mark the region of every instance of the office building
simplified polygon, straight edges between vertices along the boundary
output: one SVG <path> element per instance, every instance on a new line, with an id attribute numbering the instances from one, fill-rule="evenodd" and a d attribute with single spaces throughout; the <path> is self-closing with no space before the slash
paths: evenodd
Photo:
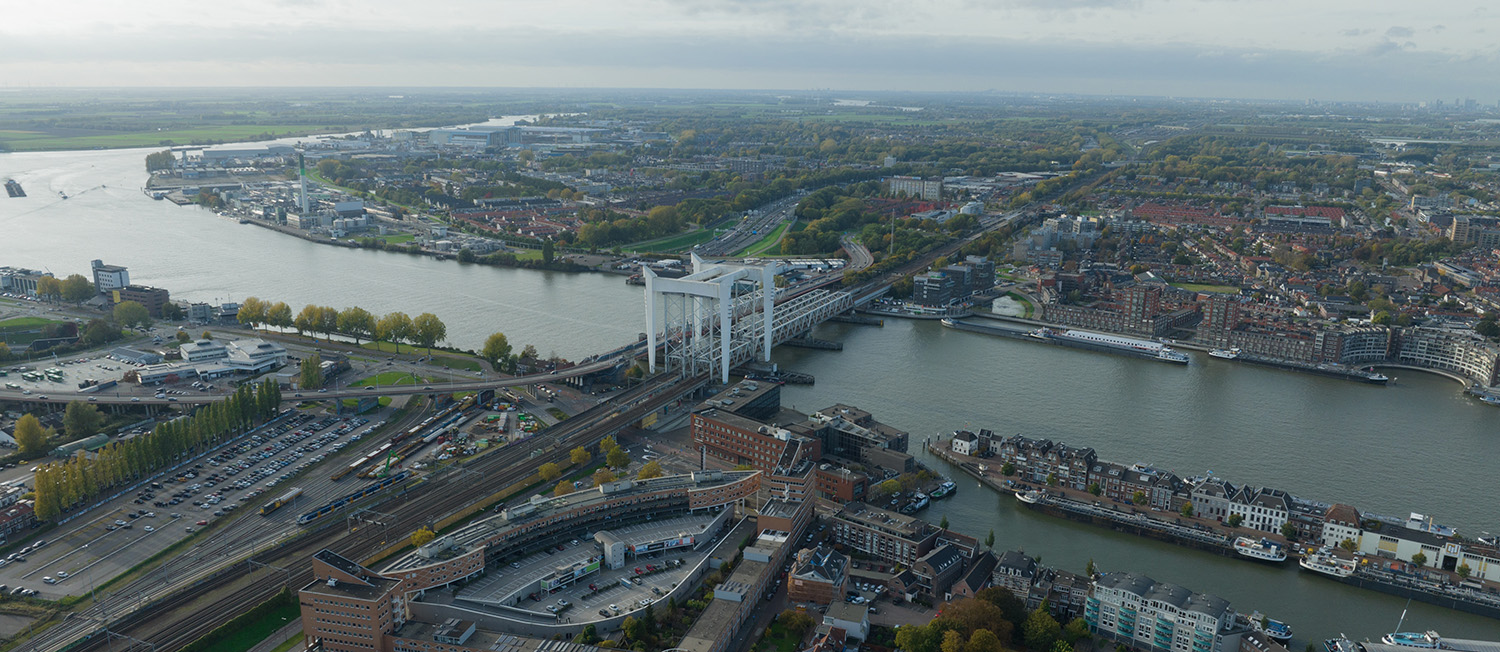
<path id="1" fill-rule="evenodd" d="M 113 265 L 105 265 L 102 260 L 96 260 L 91 261 L 93 280 L 97 292 L 104 293 L 130 286 L 129 274 L 126 267 Z"/>

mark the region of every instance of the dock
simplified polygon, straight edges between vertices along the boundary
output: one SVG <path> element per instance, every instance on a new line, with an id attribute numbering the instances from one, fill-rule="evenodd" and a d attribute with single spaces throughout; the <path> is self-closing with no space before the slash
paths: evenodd
<path id="1" fill-rule="evenodd" d="M 789 370 L 781 370 L 774 364 L 759 362 L 750 362 L 735 368 L 732 373 L 742 376 L 747 379 L 798 385 L 811 385 L 816 383 L 813 375 Z"/>
<path id="2" fill-rule="evenodd" d="M 838 351 L 843 350 L 843 343 L 834 341 L 808 337 L 803 337 L 799 338 L 793 338 L 785 340 L 781 345 L 803 348 Z"/>
<path id="3" fill-rule="evenodd" d="M 27 196 L 19 182 L 18 182 L 13 179 L 7 179 L 4 184 L 9 197 L 14 198 L 22 198 Z"/>
<path id="4" fill-rule="evenodd" d="M 867 325 L 883 327 L 884 320 L 879 318 L 862 315 L 851 312 L 833 316 L 829 321 L 862 325 Z"/>

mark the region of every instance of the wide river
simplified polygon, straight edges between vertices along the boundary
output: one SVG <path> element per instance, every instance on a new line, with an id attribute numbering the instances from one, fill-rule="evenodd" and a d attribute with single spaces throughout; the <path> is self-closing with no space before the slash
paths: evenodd
<path id="1" fill-rule="evenodd" d="M 944 329 L 936 323 L 889 320 L 883 328 L 828 323 L 817 335 L 846 342 L 843 352 L 780 349 L 779 363 L 818 376 L 815 387 L 786 387 L 784 402 L 808 412 L 840 401 L 870 409 L 878 419 L 913 432 L 913 451 L 940 469 L 946 465 L 917 450 L 922 439 L 963 428 L 1035 435 L 1095 448 L 1105 460 L 1147 463 L 1191 476 L 1211 470 L 1230 481 L 1278 487 L 1309 498 L 1351 503 L 1363 510 L 1399 516 L 1418 510 L 1471 535 L 1500 530 L 1500 410 L 1466 399 L 1454 381 L 1406 370 L 1384 388 L 1212 360 L 1198 353 L 1188 368 Z M 323 246 L 143 196 L 145 150 L 0 154 L 0 178 L 17 178 L 31 197 L 0 200 L 0 264 L 46 269 L 58 274 L 86 273 L 91 258 L 130 267 L 132 281 L 169 288 L 175 298 L 219 302 L 254 296 L 301 305 L 361 306 L 373 311 L 433 312 L 446 321 L 452 344 L 475 349 L 490 332 L 504 331 L 513 342 L 575 358 L 633 341 L 643 326 L 641 291 L 614 275 L 553 273 L 471 266 L 410 255 Z M 948 468 L 962 490 L 923 514 L 933 522 L 946 515 L 955 529 L 982 538 L 993 527 L 999 548 L 1021 548 L 1050 565 L 1081 571 L 1090 558 L 1104 570 L 1129 570 L 1223 596 L 1244 612 L 1257 609 L 1293 623 L 1300 643 L 1343 632 L 1356 638 L 1375 637 L 1395 627 L 1405 601 L 1301 572 L 1226 558 L 1037 515 Z M 1500 640 L 1500 622 L 1413 602 L 1404 629 L 1436 629 L 1446 636 Z"/>

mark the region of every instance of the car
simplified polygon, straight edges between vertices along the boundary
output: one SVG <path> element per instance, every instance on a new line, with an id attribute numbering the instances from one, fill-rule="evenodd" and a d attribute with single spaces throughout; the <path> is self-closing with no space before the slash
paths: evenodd
<path id="1" fill-rule="evenodd" d="M 374 390 L 375 388 L 373 385 L 371 386 L 367 386 L 363 388 L 366 390 Z"/>
<path id="2" fill-rule="evenodd" d="M 618 612 L 619 610 L 618 606 L 615 604 L 610 604 L 609 606 L 608 604 L 608 609 L 612 612 Z"/>
<path id="3" fill-rule="evenodd" d="M 148 525 L 144 527 L 144 531 L 149 533 L 155 531 L 155 527 Z"/>
<path id="4" fill-rule="evenodd" d="M 56 580 L 51 576 L 44 576 L 43 582 L 47 584 L 56 584 Z"/>
<path id="5" fill-rule="evenodd" d="M 132 397 L 131 400 L 133 402 L 140 402 L 141 399 L 138 397 Z"/>
<path id="6" fill-rule="evenodd" d="M 560 607 L 566 607 L 570 606 L 570 602 L 563 598 L 559 598 L 557 602 Z"/>
<path id="7" fill-rule="evenodd" d="M 88 400 L 91 402 L 97 402 L 98 398 L 96 397 L 90 397 Z"/>
<path id="8" fill-rule="evenodd" d="M 59 571 L 57 574 L 57 578 L 61 580 L 62 579 L 66 579 L 70 575 L 65 571 Z"/>
<path id="9" fill-rule="evenodd" d="M 113 522 L 117 526 L 122 526 L 126 524 L 125 520 L 118 519 Z"/>
<path id="10" fill-rule="evenodd" d="M 185 527 L 185 532 L 190 533 L 194 532 L 194 528 L 190 526 L 186 526 L 188 527 Z"/>
<path id="11" fill-rule="evenodd" d="M 201 526 L 205 526 L 208 524 L 208 520 L 200 520 L 198 521 L 197 521 L 196 525 Z"/>
<path id="12" fill-rule="evenodd" d="M 557 613 L 560 609 L 555 605 L 547 605 L 546 610 L 551 613 Z"/>

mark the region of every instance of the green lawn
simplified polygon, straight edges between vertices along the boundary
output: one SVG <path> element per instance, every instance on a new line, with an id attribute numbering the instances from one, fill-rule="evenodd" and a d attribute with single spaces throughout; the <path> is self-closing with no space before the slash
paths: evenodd
<path id="1" fill-rule="evenodd" d="M 298 632 L 295 636 L 273 649 L 272 652 L 289 652 L 294 647 L 298 647 L 303 642 L 304 634 Z"/>
<path id="2" fill-rule="evenodd" d="M 48 325 L 65 323 L 64 322 L 37 317 L 19 317 L 0 321 L 0 341 L 15 345 L 27 345 L 41 337 L 43 328 Z"/>
<path id="3" fill-rule="evenodd" d="M 1025 312 L 1022 318 L 1031 318 L 1034 313 L 1034 307 L 1031 302 L 1024 297 L 1024 296 L 1014 292 L 1009 292 L 1006 296 L 1023 305 L 1025 309 Z"/>
<path id="4" fill-rule="evenodd" d="M 211 640 L 207 637 L 196 642 L 192 645 L 203 645 L 198 649 L 211 649 L 217 652 L 241 652 L 249 650 L 263 641 L 276 631 L 301 615 L 299 604 L 293 604 L 279 606 L 264 617 L 237 628 Z"/>
<path id="5" fill-rule="evenodd" d="M 410 385 L 429 382 L 428 379 L 420 377 L 413 378 L 411 374 L 402 372 L 388 371 L 351 383 L 351 385 L 359 387 L 379 385 L 379 386 Z"/>
<path id="6" fill-rule="evenodd" d="M 787 230 L 792 225 L 788 222 L 781 225 L 758 241 L 743 250 L 739 255 L 748 257 L 780 252 L 772 252 L 771 250 L 777 248 L 779 239 Z"/>
<path id="7" fill-rule="evenodd" d="M 448 367 L 452 369 L 465 370 L 473 372 L 482 370 L 482 366 L 481 361 L 470 358 L 463 358 L 441 355 L 435 355 L 430 363 Z"/>
<path id="8" fill-rule="evenodd" d="M 800 640 L 792 635 L 782 623 L 776 622 L 767 628 L 765 634 L 755 649 L 764 652 L 794 652 Z"/>
<path id="9" fill-rule="evenodd" d="M 689 249 L 696 245 L 701 244 L 713 239 L 715 233 L 713 229 L 705 228 L 664 238 L 621 246 L 621 250 L 635 251 L 673 252 Z"/>
<path id="10" fill-rule="evenodd" d="M 1194 292 L 1204 292 L 1228 294 L 1239 294 L 1240 288 L 1233 286 L 1218 285 L 1191 283 L 1172 283 L 1171 286 Z"/>

